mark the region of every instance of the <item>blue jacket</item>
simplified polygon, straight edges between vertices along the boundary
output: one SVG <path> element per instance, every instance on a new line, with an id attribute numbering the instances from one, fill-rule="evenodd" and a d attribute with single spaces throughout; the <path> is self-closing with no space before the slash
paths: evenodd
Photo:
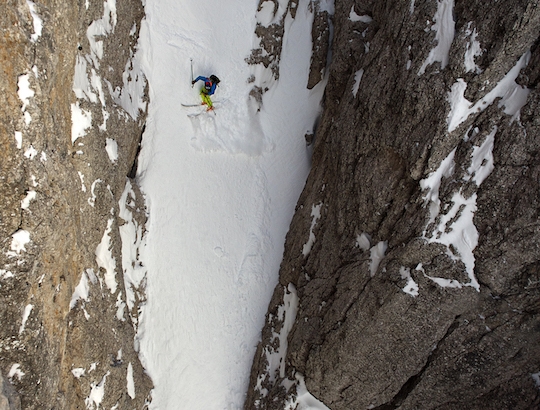
<path id="1" fill-rule="evenodd" d="M 205 86 L 202 90 L 205 94 L 209 95 L 213 95 L 215 91 L 217 85 L 216 83 L 212 83 L 210 79 L 206 77 L 202 76 L 198 76 L 194 81 L 194 83 L 199 81 L 203 81 L 205 82 Z M 210 89 L 205 88 L 207 84 L 208 85 L 210 86 Z M 210 85 L 211 83 L 211 87 Z"/>

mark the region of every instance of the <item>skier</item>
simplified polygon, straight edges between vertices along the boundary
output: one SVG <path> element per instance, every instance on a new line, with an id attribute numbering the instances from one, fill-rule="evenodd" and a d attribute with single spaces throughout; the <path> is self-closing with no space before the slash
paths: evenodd
<path id="1" fill-rule="evenodd" d="M 192 81 L 192 85 L 199 81 L 204 81 L 204 85 L 201 89 L 200 95 L 202 100 L 202 104 L 208 106 L 207 111 L 213 110 L 213 104 L 210 96 L 214 94 L 216 87 L 220 81 L 218 77 L 212 74 L 209 78 L 203 76 L 199 76 L 194 80 Z"/>

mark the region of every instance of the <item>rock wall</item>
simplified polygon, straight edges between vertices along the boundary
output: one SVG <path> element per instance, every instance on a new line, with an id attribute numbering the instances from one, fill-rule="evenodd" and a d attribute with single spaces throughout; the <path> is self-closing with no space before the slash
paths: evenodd
<path id="1" fill-rule="evenodd" d="M 144 292 L 137 292 L 139 281 L 124 280 L 124 272 L 135 267 L 136 258 L 122 253 L 121 230 L 130 227 L 138 227 L 133 241 L 141 240 L 145 213 L 141 195 L 127 177 L 133 167 L 146 115 L 145 80 L 138 70 L 136 45 L 144 8 L 139 1 L 51 0 L 6 0 L 2 6 L 0 42 L 0 141 L 0 239 L 0 371 L 4 378 L 0 404 L 9 403 L 10 408 L 37 409 L 98 408 L 143 408 L 153 384 L 143 371 L 134 347 L 139 302 L 144 300 Z"/>
<path id="2" fill-rule="evenodd" d="M 254 361 L 245 409 L 279 409 L 300 404 L 308 392 L 331 409 L 531 409 L 540 407 L 540 233 L 539 222 L 540 70 L 540 10 L 536 1 L 464 2 L 449 0 L 384 1 L 336 0 L 333 22 L 333 46 L 324 110 L 315 138 L 313 166 L 288 234 L 280 274 Z"/>

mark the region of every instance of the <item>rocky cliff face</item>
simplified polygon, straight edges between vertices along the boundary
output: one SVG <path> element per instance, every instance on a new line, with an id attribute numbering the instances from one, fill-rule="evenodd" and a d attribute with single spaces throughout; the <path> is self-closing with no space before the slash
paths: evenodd
<path id="1" fill-rule="evenodd" d="M 143 275 L 130 275 L 140 280 L 124 280 L 124 273 L 135 269 L 137 256 L 121 255 L 122 239 L 141 240 L 145 212 L 140 193 L 127 177 L 133 165 L 145 119 L 146 105 L 143 99 L 145 80 L 137 70 L 136 46 L 143 10 L 141 2 L 47 0 L 38 2 L 27 0 L 7 0 L 2 6 L 0 42 L 0 137 L 1 141 L 0 218 L 1 253 L 0 258 L 0 407 L 28 409 L 106 408 L 143 408 L 152 384 L 144 374 L 133 346 L 139 303 L 145 296 L 136 290 Z"/>
<path id="2" fill-rule="evenodd" d="M 312 169 L 290 228 L 280 274 L 254 361 L 245 409 L 280 409 L 298 402 L 305 389 L 332 409 L 531 409 L 540 406 L 540 233 L 539 222 L 540 70 L 540 10 L 536 1 L 483 2 L 425 1 L 368 1 L 336 0 L 333 18 L 333 46 L 324 110 L 316 135 Z M 314 43 L 314 58 L 322 47 Z"/>

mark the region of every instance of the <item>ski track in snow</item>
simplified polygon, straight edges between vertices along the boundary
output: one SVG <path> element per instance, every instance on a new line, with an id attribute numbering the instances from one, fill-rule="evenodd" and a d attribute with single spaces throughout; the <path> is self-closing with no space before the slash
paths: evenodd
<path id="1" fill-rule="evenodd" d="M 303 136 L 313 127 L 325 84 L 306 90 L 311 51 L 311 24 L 313 16 L 307 9 L 308 1 L 300 2 L 296 20 L 287 17 L 280 79 L 265 95 L 262 111 L 258 114 L 249 97 L 252 85 L 246 81 L 253 74 L 261 75 L 261 67 L 249 67 L 244 60 L 258 43 L 254 33 L 257 2 L 194 0 L 146 0 L 146 20 L 140 28 L 144 70 L 150 86 L 149 114 L 139 162 L 139 180 L 145 193 L 149 212 L 147 246 L 141 249 L 141 258 L 148 270 L 147 301 L 139 329 L 140 357 L 154 383 L 152 410 L 239 409 L 243 406 L 251 364 L 271 295 L 276 284 L 287 230 L 309 169 L 309 156 Z M 193 58 L 194 76 L 216 74 L 221 80 L 213 100 L 221 102 L 214 112 L 189 117 L 201 108 L 180 106 L 200 101 L 197 85 L 191 88 L 189 58 Z"/>

